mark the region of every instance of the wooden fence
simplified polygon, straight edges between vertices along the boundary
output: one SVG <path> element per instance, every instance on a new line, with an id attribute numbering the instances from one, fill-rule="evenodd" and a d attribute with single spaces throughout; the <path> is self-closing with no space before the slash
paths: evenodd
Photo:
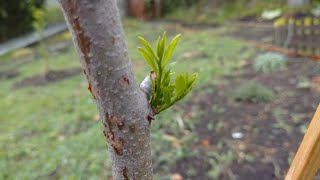
<path id="1" fill-rule="evenodd" d="M 291 165 L 285 180 L 314 180 L 315 175 L 317 172 L 319 168 L 320 164 L 320 127 L 320 104 L 319 104 L 317 109 L 312 120 L 306 133 L 305 134 L 300 146 Z"/>
<path id="2" fill-rule="evenodd" d="M 306 17 L 303 19 L 284 18 L 280 18 L 274 22 L 274 43 L 279 46 L 293 49 L 298 52 L 302 52 L 308 54 L 320 54 L 320 19 L 313 17 Z"/>

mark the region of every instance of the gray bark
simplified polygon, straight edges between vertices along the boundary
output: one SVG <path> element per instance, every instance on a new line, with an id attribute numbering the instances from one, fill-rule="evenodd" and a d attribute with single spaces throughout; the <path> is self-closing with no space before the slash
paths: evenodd
<path id="1" fill-rule="evenodd" d="M 128 54 L 116 0 L 59 0 L 69 27 L 85 73 L 87 77 L 89 86 L 88 88 L 96 100 L 97 107 L 100 113 L 104 127 L 103 131 L 109 148 L 109 153 L 112 160 L 112 174 L 114 180 L 133 179 L 142 179 L 147 180 L 153 178 L 152 172 L 151 151 L 149 140 L 150 138 L 149 129 L 152 112 L 145 94 L 139 87 L 135 80 Z"/>
<path id="2" fill-rule="evenodd" d="M 309 5 L 309 0 L 287 0 L 287 4 L 288 6 L 299 7 Z"/>

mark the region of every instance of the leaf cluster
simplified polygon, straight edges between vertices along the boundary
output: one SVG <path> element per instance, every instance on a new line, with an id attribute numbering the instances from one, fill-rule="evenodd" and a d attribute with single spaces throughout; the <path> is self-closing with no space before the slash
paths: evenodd
<path id="1" fill-rule="evenodd" d="M 45 13 L 43 9 L 37 8 L 35 9 L 34 9 L 32 14 L 34 19 L 34 22 L 32 24 L 35 30 L 39 31 L 43 31 L 45 27 L 44 14 Z"/>
<path id="2" fill-rule="evenodd" d="M 150 73 L 150 78 L 152 82 L 152 94 L 150 98 L 149 96 L 149 101 L 152 107 L 156 114 L 168 108 L 188 94 L 194 86 L 195 82 L 197 78 L 197 74 L 192 74 L 190 77 L 187 72 L 184 74 L 177 74 L 176 79 L 173 81 L 171 80 L 174 73 L 172 67 L 173 69 L 173 63 L 169 64 L 170 59 L 175 48 L 180 39 L 181 35 L 180 33 L 172 39 L 166 48 L 166 32 L 164 32 L 162 36 L 159 36 L 155 50 L 152 47 L 143 37 L 137 37 L 143 46 L 137 48 L 147 63 L 151 68 L 155 74 L 156 78 L 152 78 L 152 76 Z"/>
<path id="3" fill-rule="evenodd" d="M 265 73 L 272 72 L 279 70 L 285 69 L 286 67 L 286 60 L 284 56 L 280 54 L 276 53 L 269 52 L 269 53 L 262 54 L 255 58 L 253 66 L 256 71 Z"/>

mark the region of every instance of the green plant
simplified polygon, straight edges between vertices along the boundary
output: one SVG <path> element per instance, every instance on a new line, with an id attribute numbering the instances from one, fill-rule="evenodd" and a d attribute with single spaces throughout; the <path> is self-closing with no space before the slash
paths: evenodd
<path id="1" fill-rule="evenodd" d="M 44 30 L 45 26 L 44 14 L 45 14 L 44 10 L 40 8 L 37 8 L 33 10 L 32 15 L 34 19 L 34 23 L 33 21 L 32 25 L 36 31 L 41 32 Z"/>
<path id="2" fill-rule="evenodd" d="M 152 94 L 149 99 L 152 107 L 156 114 L 157 114 L 173 105 L 176 102 L 180 100 L 189 93 L 194 86 L 196 80 L 198 75 L 193 73 L 190 77 L 186 71 L 185 75 L 179 73 L 176 77 L 175 82 L 171 82 L 171 77 L 174 73 L 172 69 L 173 67 L 173 63 L 168 65 L 172 54 L 179 40 L 181 35 L 179 34 L 173 38 L 166 48 L 166 32 L 164 32 L 162 37 L 159 36 L 156 47 L 155 51 L 148 42 L 144 38 L 138 37 L 140 41 L 144 48 L 138 46 L 138 49 L 144 58 L 147 63 L 152 69 L 155 74 L 156 78 L 152 78 L 152 73 L 150 73 L 150 77 L 152 84 Z"/>
<path id="3" fill-rule="evenodd" d="M 269 52 L 269 53 L 262 54 L 255 58 L 253 67 L 256 71 L 265 72 L 271 72 L 283 69 L 286 67 L 286 60 L 283 55 L 276 53 Z"/>
<path id="4" fill-rule="evenodd" d="M 289 135 L 292 131 L 293 130 L 292 125 L 288 124 L 284 119 L 284 115 L 285 116 L 287 112 L 283 109 L 279 108 L 277 108 L 272 111 L 273 116 L 275 117 L 276 123 L 273 124 L 273 127 L 276 128 L 285 130 Z"/>
<path id="5" fill-rule="evenodd" d="M 233 98 L 238 101 L 257 102 L 268 102 L 274 99 L 275 95 L 274 95 L 273 91 L 260 84 L 256 82 L 250 81 L 251 82 L 242 83 L 233 93 Z"/>
<path id="6" fill-rule="evenodd" d="M 10 0 L 6 1 L 0 1 L 0 23 L 1 21 L 0 28 L 0 41 L 4 41 L 10 38 L 16 37 L 18 36 L 29 32 L 32 31 L 32 23 L 34 20 L 32 14 L 33 10 L 36 8 L 42 8 L 44 1 L 45 0 Z"/>
<path id="7" fill-rule="evenodd" d="M 235 153 L 231 150 L 227 150 L 229 151 L 219 152 L 208 152 L 207 155 L 208 161 L 211 166 L 211 167 L 207 173 L 208 176 L 214 179 L 218 179 L 222 172 L 227 168 L 235 161 L 237 157 Z"/>
<path id="8" fill-rule="evenodd" d="M 296 86 L 297 88 L 304 89 L 309 89 L 311 86 L 311 82 L 306 78 L 301 78 L 298 82 Z"/>

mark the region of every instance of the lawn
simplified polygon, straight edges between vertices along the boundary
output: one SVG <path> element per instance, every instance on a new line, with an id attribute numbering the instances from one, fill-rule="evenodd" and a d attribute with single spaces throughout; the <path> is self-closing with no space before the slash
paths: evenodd
<path id="1" fill-rule="evenodd" d="M 195 90 L 186 98 L 170 109 L 157 116 L 151 127 L 152 150 L 155 179 L 165 180 L 170 178 L 182 176 L 186 179 L 247 179 L 246 177 L 269 179 L 283 177 L 320 98 L 319 91 L 310 80 L 320 73 L 319 64 L 306 59 L 289 62 L 287 68 L 275 73 L 261 73 L 253 70 L 252 65 L 254 57 L 261 52 L 244 44 L 242 40 L 226 35 L 227 27 L 203 29 L 192 29 L 170 23 L 145 23 L 134 20 L 125 20 L 124 23 L 129 52 L 137 79 L 140 83 L 148 72 L 149 68 L 138 53 L 138 35 L 145 37 L 148 41 L 155 42 L 158 36 L 165 30 L 170 37 L 182 32 L 182 38 L 172 58 L 178 63 L 174 66 L 178 72 L 188 71 L 199 73 L 199 78 Z M 48 57 L 49 68 L 53 75 L 48 78 L 47 82 L 43 82 L 45 62 L 41 56 L 33 55 L 28 61 L 21 57 L 13 58 L 12 53 L 0 59 L 0 179 L 111 179 L 111 166 L 95 103 L 87 89 L 87 82 L 84 75 L 78 71 L 80 64 L 74 48 L 70 42 L 70 46 L 60 53 L 54 53 Z M 248 81 L 258 82 L 275 92 L 275 98 L 268 102 L 237 101 L 233 96 L 233 90 Z M 241 132 L 244 136 L 240 138 L 234 138 L 232 134 Z M 48 41 L 47 46 L 51 46 L 58 41 Z M 37 44 L 30 49 L 38 49 Z"/>

